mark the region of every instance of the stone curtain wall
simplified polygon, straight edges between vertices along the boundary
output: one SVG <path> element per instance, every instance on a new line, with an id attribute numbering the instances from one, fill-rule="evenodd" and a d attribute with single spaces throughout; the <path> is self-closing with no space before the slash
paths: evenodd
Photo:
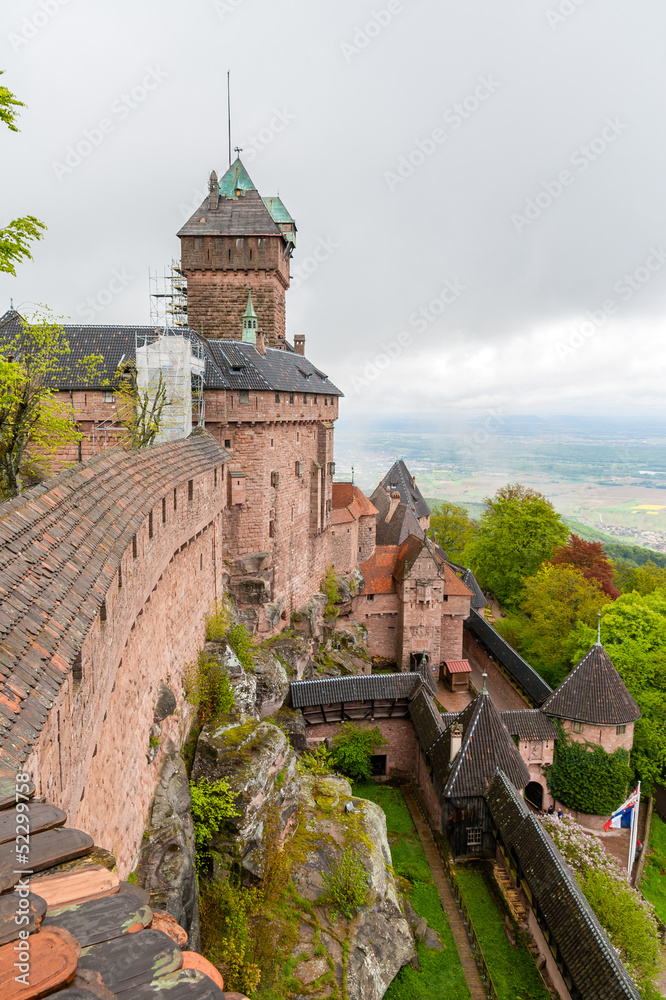
<path id="1" fill-rule="evenodd" d="M 37 786 L 37 793 L 68 812 L 70 824 L 89 831 L 98 845 L 116 853 L 121 879 L 134 867 L 167 738 L 181 746 L 189 726 L 189 708 L 183 701 L 183 678 L 187 662 L 195 660 L 204 639 L 204 616 L 220 592 L 224 565 L 221 557 L 224 497 L 222 466 L 194 478 L 190 501 L 187 482 L 177 490 L 177 510 L 173 506 L 173 488 L 165 496 L 165 523 L 161 496 L 157 498 L 152 513 L 152 539 L 148 517 L 136 534 L 136 558 L 131 541 L 121 563 L 122 587 L 118 587 L 118 573 L 106 595 L 106 623 L 96 620 L 84 641 L 81 652 L 82 681 L 77 686 L 72 670 L 64 682 L 26 766 Z M 153 715 L 161 683 L 169 686 L 176 697 L 176 711 L 161 724 L 161 744 L 152 763 L 147 758 Z"/>
<path id="2" fill-rule="evenodd" d="M 187 268 L 186 272 L 188 283 L 188 325 L 207 339 L 242 339 L 242 318 L 248 302 L 248 288 L 251 287 L 252 299 L 258 319 L 258 328 L 266 334 L 269 347 L 284 347 L 286 322 L 285 297 L 285 287 L 277 271 L 246 271 L 196 270 Z"/>
<path id="3" fill-rule="evenodd" d="M 631 750 L 633 745 L 634 723 L 625 725 L 625 732 L 618 734 L 616 726 L 602 726 L 583 723 L 583 731 L 579 733 L 573 730 L 573 723 L 568 720 L 563 720 L 563 729 L 572 739 L 580 743 L 587 742 L 600 745 L 607 753 L 612 753 L 619 749 Z"/>
<path id="4" fill-rule="evenodd" d="M 338 574 L 350 574 L 361 560 L 359 553 L 359 520 L 351 520 L 336 524 L 331 527 L 331 558 Z"/>
<path id="5" fill-rule="evenodd" d="M 362 728 L 378 728 L 387 742 L 387 746 L 377 749 L 376 754 L 387 754 L 387 776 L 409 773 L 416 779 L 419 749 L 411 718 L 400 718 L 394 719 L 382 718 L 377 720 L 357 723 Z M 341 723 L 312 724 L 306 727 L 306 737 L 309 747 L 326 739 L 332 739 L 340 732 Z"/>

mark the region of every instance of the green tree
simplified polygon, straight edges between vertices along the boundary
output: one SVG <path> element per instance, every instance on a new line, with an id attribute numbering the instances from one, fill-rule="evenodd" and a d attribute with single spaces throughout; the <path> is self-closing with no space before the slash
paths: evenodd
<path id="1" fill-rule="evenodd" d="M 540 493 L 520 484 L 511 484 L 499 490 L 493 498 L 486 498 L 478 535 L 469 545 L 468 554 L 471 565 L 482 586 L 491 590 L 500 601 L 510 607 L 515 607 L 520 603 L 525 579 L 533 575 L 544 561 L 551 558 L 555 546 L 563 544 L 569 535 L 568 529 L 550 502 Z"/>
<path id="2" fill-rule="evenodd" d="M 169 402 L 167 395 L 167 387 L 161 371 L 157 386 L 150 389 L 139 387 L 135 364 L 125 362 L 117 371 L 114 383 L 114 389 L 118 402 L 118 418 L 124 429 L 124 444 L 130 451 L 153 444 L 165 423 L 164 411 Z"/>
<path id="3" fill-rule="evenodd" d="M 602 611 L 601 638 L 607 652 L 630 692 L 638 704 L 642 714 L 635 727 L 632 763 L 647 792 L 655 781 L 665 780 L 666 772 L 666 595 L 661 589 L 645 595 L 634 592 L 621 595 L 615 602 L 606 605 Z M 576 657 L 582 656 L 596 639 L 595 631 L 580 622 L 570 636 L 569 644 Z"/>
<path id="4" fill-rule="evenodd" d="M 521 607 L 526 616 L 522 630 L 521 641 L 528 660 L 538 663 L 544 676 L 554 686 L 561 682 L 571 665 L 572 648 L 569 639 L 571 633 L 580 621 L 591 627 L 596 622 L 598 613 L 606 598 L 598 581 L 586 579 L 580 569 L 568 564 L 554 565 L 547 563 L 524 582 L 524 598 Z"/>
<path id="5" fill-rule="evenodd" d="M 30 248 L 31 243 L 42 238 L 42 230 L 46 229 L 45 224 L 31 214 L 13 220 L 4 228 L 0 230 L 0 271 L 16 275 L 16 264 L 25 259 L 32 259 Z M 4 86 L 0 85 L 0 119 L 13 132 L 19 132 L 16 120 L 19 113 L 18 109 L 25 106 L 23 102 L 19 101 L 11 91 Z"/>
<path id="6" fill-rule="evenodd" d="M 434 539 L 444 550 L 451 561 L 458 562 L 464 559 L 464 550 L 476 537 L 479 527 L 478 522 L 472 519 L 465 507 L 446 501 L 439 501 L 433 505 L 431 515 L 430 526 Z"/>
<path id="7" fill-rule="evenodd" d="M 644 565 L 637 567 L 632 566 L 625 562 L 616 565 L 616 582 L 623 594 L 634 591 L 641 595 L 646 595 L 658 590 L 666 591 L 666 567 L 659 566 L 651 560 Z"/>
<path id="8" fill-rule="evenodd" d="M 63 445 L 80 441 L 82 436 L 77 428 L 73 409 L 69 402 L 59 399 L 53 386 L 54 381 L 63 368 L 64 357 L 71 352 L 63 328 L 46 313 L 36 314 L 32 321 L 22 320 L 22 331 L 10 340 L 0 344 L 0 500 L 6 500 L 18 494 L 25 483 L 38 480 L 49 474 L 51 457 Z M 92 355 L 78 362 L 74 378 L 86 382 L 100 361 L 98 356 Z"/>
<path id="9" fill-rule="evenodd" d="M 371 757 L 377 749 L 384 745 L 386 741 L 377 727 L 370 729 L 362 727 L 354 723 L 344 723 L 333 740 L 331 751 L 331 759 L 335 769 L 343 774 L 353 782 L 367 781 L 372 775 Z"/>

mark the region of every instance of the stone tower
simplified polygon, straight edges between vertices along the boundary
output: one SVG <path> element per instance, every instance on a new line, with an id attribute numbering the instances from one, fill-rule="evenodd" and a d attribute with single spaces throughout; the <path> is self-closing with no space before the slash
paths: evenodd
<path id="1" fill-rule="evenodd" d="M 188 325 L 208 339 L 242 339 L 245 326 L 244 312 L 254 301 L 255 319 L 265 334 L 269 347 L 285 347 L 285 294 L 290 282 L 290 258 L 295 245 L 296 225 L 278 196 L 262 198 L 238 157 L 221 179 L 213 172 L 210 177 L 208 197 L 178 233 L 181 243 L 181 265 L 188 282 Z M 248 286 L 252 288 L 248 304 Z"/>

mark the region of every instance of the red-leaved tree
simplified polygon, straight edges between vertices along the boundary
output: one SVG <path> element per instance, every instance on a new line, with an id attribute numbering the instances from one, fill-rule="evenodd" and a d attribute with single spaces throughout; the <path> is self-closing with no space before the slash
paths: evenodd
<path id="1" fill-rule="evenodd" d="M 568 564 L 577 567 L 586 579 L 597 581 L 607 595 L 613 600 L 619 597 L 619 591 L 613 586 L 613 567 L 600 542 L 589 542 L 575 534 L 571 534 L 567 545 L 555 548 L 551 560 L 552 564 Z"/>

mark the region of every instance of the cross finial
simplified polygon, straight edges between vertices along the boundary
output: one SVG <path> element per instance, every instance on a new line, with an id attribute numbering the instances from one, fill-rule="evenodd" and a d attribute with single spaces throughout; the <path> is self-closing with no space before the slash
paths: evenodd
<path id="1" fill-rule="evenodd" d="M 243 148 L 241 147 L 236 146 L 235 148 L 234 146 L 234 151 L 239 155 L 243 150 Z"/>
<path id="2" fill-rule="evenodd" d="M 351 469 L 351 484 L 354 485 L 354 466 L 352 466 Z"/>
<path id="3" fill-rule="evenodd" d="M 484 668 L 484 670 L 482 675 L 483 679 L 483 684 L 482 689 L 480 693 L 483 695 L 487 695 L 488 693 L 486 682 L 487 677 L 487 673 Z"/>
<path id="4" fill-rule="evenodd" d="M 597 645 L 601 645 L 601 637 L 600 633 L 601 623 L 601 611 L 599 611 L 598 614 L 598 618 L 597 641 Z"/>

